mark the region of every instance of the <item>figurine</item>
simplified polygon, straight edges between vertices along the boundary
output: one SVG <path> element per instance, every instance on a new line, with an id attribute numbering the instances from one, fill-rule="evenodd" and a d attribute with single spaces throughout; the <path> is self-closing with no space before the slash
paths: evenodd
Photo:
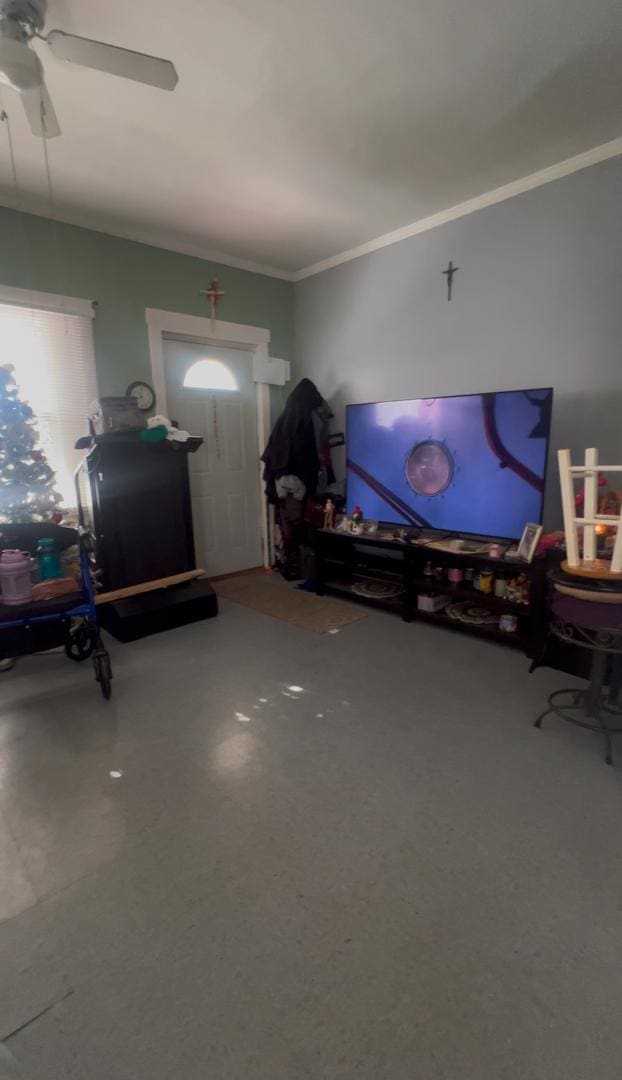
<path id="1" fill-rule="evenodd" d="M 361 533 L 363 529 L 363 513 L 360 506 L 356 505 L 353 510 L 351 517 L 351 531 L 354 533 Z"/>
<path id="2" fill-rule="evenodd" d="M 330 497 L 328 498 L 325 505 L 324 512 L 324 529 L 328 529 L 330 530 L 334 529 L 335 521 L 335 505 Z"/>

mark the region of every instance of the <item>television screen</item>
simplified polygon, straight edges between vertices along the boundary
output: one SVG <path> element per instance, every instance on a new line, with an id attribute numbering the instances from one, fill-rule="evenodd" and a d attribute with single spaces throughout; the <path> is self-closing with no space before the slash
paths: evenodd
<path id="1" fill-rule="evenodd" d="M 347 407 L 347 509 L 350 514 L 358 504 L 366 518 L 408 526 L 417 526 L 477 535 L 519 538 L 526 522 L 541 522 L 553 393 L 551 387 L 491 393 L 353 405 Z"/>

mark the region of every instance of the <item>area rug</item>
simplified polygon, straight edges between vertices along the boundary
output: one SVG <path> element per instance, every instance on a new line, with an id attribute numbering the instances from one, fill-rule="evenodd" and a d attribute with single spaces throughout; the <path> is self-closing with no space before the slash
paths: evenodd
<path id="1" fill-rule="evenodd" d="M 213 586 L 218 596 L 295 625 L 315 633 L 322 634 L 335 630 L 366 617 L 367 613 L 351 604 L 344 603 L 328 597 L 320 597 L 298 590 L 287 582 L 261 573 L 234 577 L 214 581 Z"/>

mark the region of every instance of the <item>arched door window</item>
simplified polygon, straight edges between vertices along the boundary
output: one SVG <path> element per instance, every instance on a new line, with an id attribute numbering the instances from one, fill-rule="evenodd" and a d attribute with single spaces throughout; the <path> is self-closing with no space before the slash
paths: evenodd
<path id="1" fill-rule="evenodd" d="M 239 387 L 237 379 L 232 370 L 223 362 L 216 359 L 206 358 L 196 361 L 187 371 L 184 378 L 183 388 L 213 390 L 238 391 Z"/>

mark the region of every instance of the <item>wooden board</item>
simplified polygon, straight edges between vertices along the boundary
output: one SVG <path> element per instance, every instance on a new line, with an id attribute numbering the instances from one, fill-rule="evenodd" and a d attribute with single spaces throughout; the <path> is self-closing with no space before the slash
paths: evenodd
<path id="1" fill-rule="evenodd" d="M 205 571 L 201 568 L 154 580 L 99 594 L 95 598 L 95 604 L 98 605 L 112 602 L 132 596 L 180 584 L 204 576 Z"/>
<path id="2" fill-rule="evenodd" d="M 610 570 L 610 561 L 599 559 L 586 562 L 581 560 L 577 566 L 570 566 L 566 560 L 562 561 L 561 566 L 562 570 L 566 573 L 573 576 L 605 580 L 622 580 L 622 572 L 617 573 Z"/>

